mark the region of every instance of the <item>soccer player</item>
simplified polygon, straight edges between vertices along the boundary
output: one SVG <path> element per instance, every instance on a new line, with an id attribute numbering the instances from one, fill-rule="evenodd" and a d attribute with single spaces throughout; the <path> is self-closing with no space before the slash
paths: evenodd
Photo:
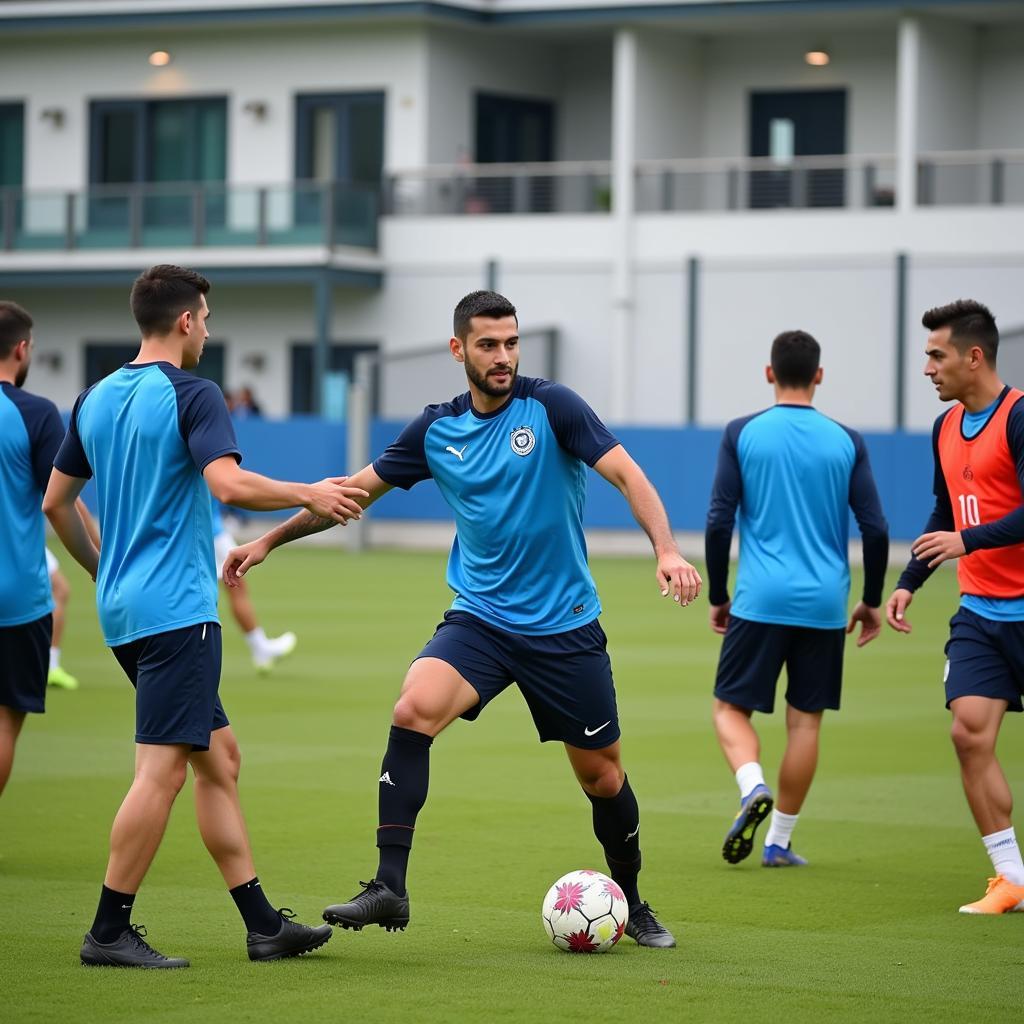
<path id="1" fill-rule="evenodd" d="M 249 959 L 266 960 L 298 955 L 325 944 L 331 929 L 297 924 L 290 911 L 272 909 L 256 876 L 237 786 L 241 754 L 217 694 L 222 652 L 213 554 L 210 491 L 220 500 L 258 510 L 301 506 L 337 522 L 358 514 L 357 492 L 334 479 L 311 485 L 277 482 L 239 468 L 239 451 L 223 397 L 216 385 L 184 371 L 197 366 L 207 336 L 209 282 L 195 272 L 174 266 L 153 266 L 136 280 L 131 291 L 131 308 L 143 336 L 137 358 L 79 395 L 44 498 L 44 510 L 65 546 L 97 582 L 97 606 L 105 640 L 136 690 L 136 776 L 112 824 L 108 865 L 95 919 L 79 953 L 84 964 L 153 968 L 188 967 L 188 959 L 165 957 L 150 946 L 130 919 L 136 894 L 161 841 L 173 803 L 192 764 L 198 828 L 246 924 Z M 99 553 L 73 509 L 76 498 L 89 477 L 94 477 L 103 536 Z"/>
<path id="2" fill-rule="evenodd" d="M 959 761 L 964 792 L 995 872 L 982 899 L 959 908 L 963 914 L 995 914 L 1024 909 L 1024 866 L 1012 823 L 1012 794 L 996 755 L 996 743 L 1006 710 L 1021 712 L 1024 686 L 1024 426 L 1024 392 L 1004 385 L 997 371 L 998 332 L 993 314 L 977 301 L 961 300 L 925 312 L 922 321 L 927 330 L 925 374 L 935 387 L 941 401 L 956 403 L 937 418 L 932 431 L 935 506 L 924 532 L 912 545 L 913 555 L 886 606 L 887 622 L 900 633 L 912 632 L 906 613 L 916 591 L 942 562 L 957 558 L 961 603 L 950 623 L 950 636 L 946 647 L 945 698 L 952 715 L 952 739 Z"/>
<path id="3" fill-rule="evenodd" d="M 52 402 L 23 390 L 33 354 L 32 317 L 18 304 L 4 300 L 0 304 L 0 509 L 5 527 L 0 533 L 0 794 L 5 786 L 11 771 L 17 741 L 27 713 L 44 713 L 53 604 L 45 557 L 45 536 L 41 502 L 64 431 L 60 415 Z"/>
<path id="4" fill-rule="evenodd" d="M 356 930 L 373 922 L 389 930 L 405 927 L 409 919 L 406 872 L 417 816 L 427 797 L 430 748 L 436 736 L 457 718 L 475 719 L 489 701 L 515 681 L 523 693 L 542 741 L 562 741 L 577 779 L 592 805 L 594 831 L 604 850 L 612 879 L 621 887 L 630 907 L 627 933 L 643 946 L 670 947 L 676 942 L 637 891 L 640 860 L 638 805 L 621 763 L 616 700 L 597 593 L 588 569 L 582 519 L 588 465 L 621 490 L 655 548 L 660 591 L 685 606 L 695 599 L 702 583 L 696 570 L 680 556 L 658 493 L 619 443 L 581 398 L 563 385 L 519 376 L 518 322 L 515 307 L 503 296 L 484 290 L 466 295 L 456 306 L 450 352 L 464 366 L 470 390 L 450 402 L 428 406 L 373 463 L 349 479 L 370 494 L 364 507 L 390 490 L 433 477 L 454 514 L 457 534 L 450 556 L 447 577 L 455 602 L 405 675 L 379 777 L 379 864 L 374 880 L 348 903 L 326 907 L 324 919 Z M 279 545 L 333 525 L 310 514 L 300 514 L 230 555 L 224 577 L 229 584 Z"/>
<path id="5" fill-rule="evenodd" d="M 259 673 L 266 673 L 271 670 L 276 660 L 290 654 L 296 648 L 297 638 L 293 632 L 286 632 L 276 637 L 267 637 L 265 631 L 259 624 L 251 598 L 243 579 L 238 587 L 226 587 L 232 615 L 242 632 L 250 650 L 254 666 Z M 225 559 L 238 542 L 224 526 L 220 503 L 212 499 L 213 540 L 217 577 L 221 578 Z"/>
<path id="6" fill-rule="evenodd" d="M 824 711 L 840 707 L 845 635 L 861 624 L 858 648 L 879 635 L 883 584 L 888 555 L 888 533 L 863 440 L 858 433 L 818 413 L 811 403 L 823 376 L 818 342 L 804 331 L 786 331 L 774 339 L 766 377 L 776 393 L 773 408 L 728 423 L 722 442 L 705 533 L 711 629 L 724 636 L 714 690 L 713 717 L 719 743 L 739 786 L 740 808 L 726 836 L 722 852 L 725 861 L 737 864 L 751 854 L 756 829 L 775 803 L 760 764 L 759 737 L 752 723 L 753 712 L 773 713 L 777 680 L 784 665 L 787 671 L 786 710 L 787 745 L 780 767 L 777 800 L 763 850 L 762 864 L 767 867 L 805 866 L 806 861 L 791 849 L 791 838 L 817 767 L 820 728 Z M 848 518 L 851 507 L 863 538 L 864 593 L 847 621 L 846 613 L 850 582 L 848 559 Z M 730 546 L 737 509 L 739 513 L 740 546 L 735 601 L 728 594 Z"/>

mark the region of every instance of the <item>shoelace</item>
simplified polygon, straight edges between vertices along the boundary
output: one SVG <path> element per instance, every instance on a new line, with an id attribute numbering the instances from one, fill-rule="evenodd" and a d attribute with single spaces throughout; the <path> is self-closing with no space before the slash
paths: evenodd
<path id="1" fill-rule="evenodd" d="M 136 946 L 142 950 L 160 959 L 169 959 L 151 947 L 145 940 L 147 933 L 145 925 L 129 925 Z"/>
<path id="2" fill-rule="evenodd" d="M 295 919 L 297 915 L 291 908 L 278 908 L 277 913 L 285 920 L 290 921 Z"/>
<path id="3" fill-rule="evenodd" d="M 363 891 L 352 897 L 351 902 L 362 901 L 368 899 L 372 899 L 381 891 L 383 887 L 381 883 L 374 879 L 369 882 L 359 880 L 359 885 L 363 887 Z"/>
<path id="4" fill-rule="evenodd" d="M 1004 876 L 998 875 L 993 878 L 989 878 L 987 881 L 986 896 L 1001 882 L 1004 880 Z"/>
<path id="5" fill-rule="evenodd" d="M 639 933 L 644 934 L 652 932 L 658 933 L 665 930 L 655 919 L 655 912 L 645 900 L 634 912 L 631 912 L 629 921 Z"/>

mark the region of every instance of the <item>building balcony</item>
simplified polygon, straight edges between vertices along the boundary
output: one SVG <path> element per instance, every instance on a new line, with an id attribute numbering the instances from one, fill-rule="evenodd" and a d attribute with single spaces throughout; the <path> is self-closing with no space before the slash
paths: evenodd
<path id="1" fill-rule="evenodd" d="M 0 244 L 5 251 L 34 252 L 168 248 L 201 248 L 348 247 L 375 252 L 378 246 L 379 192 L 377 188 L 343 183 L 297 182 L 283 185 L 239 186 L 205 182 L 201 183 L 163 183 L 93 186 L 84 191 L 38 191 L 9 188 L 0 190 Z"/>
<path id="2" fill-rule="evenodd" d="M 853 154 L 840 156 L 795 157 L 785 163 L 766 158 L 646 160 L 635 163 L 635 213 L 749 211 L 763 209 L 868 209 L 896 206 L 896 157 L 891 154 Z M 384 213 L 398 217 L 477 215 L 569 214 L 608 213 L 612 207 L 612 164 L 606 161 L 548 163 L 443 165 L 393 173 L 386 181 Z M 917 159 L 917 207 L 1024 204 L 1024 150 L 988 150 L 923 153 Z"/>

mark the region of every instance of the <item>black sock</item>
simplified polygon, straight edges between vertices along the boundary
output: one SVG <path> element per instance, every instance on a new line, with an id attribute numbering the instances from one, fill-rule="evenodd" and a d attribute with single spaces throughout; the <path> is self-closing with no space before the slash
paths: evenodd
<path id="1" fill-rule="evenodd" d="M 257 877 L 229 890 L 248 931 L 264 935 L 275 935 L 281 930 L 281 916 L 270 904 Z"/>
<path id="2" fill-rule="evenodd" d="M 390 730 L 388 746 L 382 762 L 379 784 L 379 826 L 377 830 L 377 845 L 380 849 L 380 860 L 376 877 L 399 895 L 405 895 L 407 865 L 417 816 L 426 799 L 429 775 L 429 752 L 433 739 L 428 735 L 393 725 Z"/>
<path id="3" fill-rule="evenodd" d="M 90 931 L 95 941 L 106 944 L 115 941 L 130 925 L 130 920 L 135 894 L 127 894 L 115 891 L 103 885 L 95 918 Z"/>
<path id="4" fill-rule="evenodd" d="M 641 857 L 639 845 L 639 807 L 626 777 L 617 796 L 609 798 L 596 797 L 586 793 L 592 805 L 594 832 L 604 851 L 606 861 L 612 878 L 622 889 L 629 907 L 634 907 L 640 903 L 637 878 L 641 867 Z"/>

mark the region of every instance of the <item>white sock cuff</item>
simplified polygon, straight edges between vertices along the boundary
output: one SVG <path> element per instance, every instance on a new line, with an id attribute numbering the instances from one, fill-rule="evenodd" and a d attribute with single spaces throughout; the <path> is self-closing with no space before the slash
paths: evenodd
<path id="1" fill-rule="evenodd" d="M 789 846 L 793 832 L 798 820 L 799 814 L 790 815 L 775 809 L 772 813 L 768 831 L 765 838 L 765 846 L 776 845 L 785 848 Z"/>
<path id="2" fill-rule="evenodd" d="M 758 785 L 764 785 L 765 779 L 761 765 L 757 761 L 742 764 L 735 772 L 736 781 L 740 790 L 741 797 L 745 797 Z"/>
<path id="3" fill-rule="evenodd" d="M 1017 841 L 1014 827 L 990 834 L 982 837 L 984 845 L 989 852 L 1001 847 L 1015 845 Z"/>

